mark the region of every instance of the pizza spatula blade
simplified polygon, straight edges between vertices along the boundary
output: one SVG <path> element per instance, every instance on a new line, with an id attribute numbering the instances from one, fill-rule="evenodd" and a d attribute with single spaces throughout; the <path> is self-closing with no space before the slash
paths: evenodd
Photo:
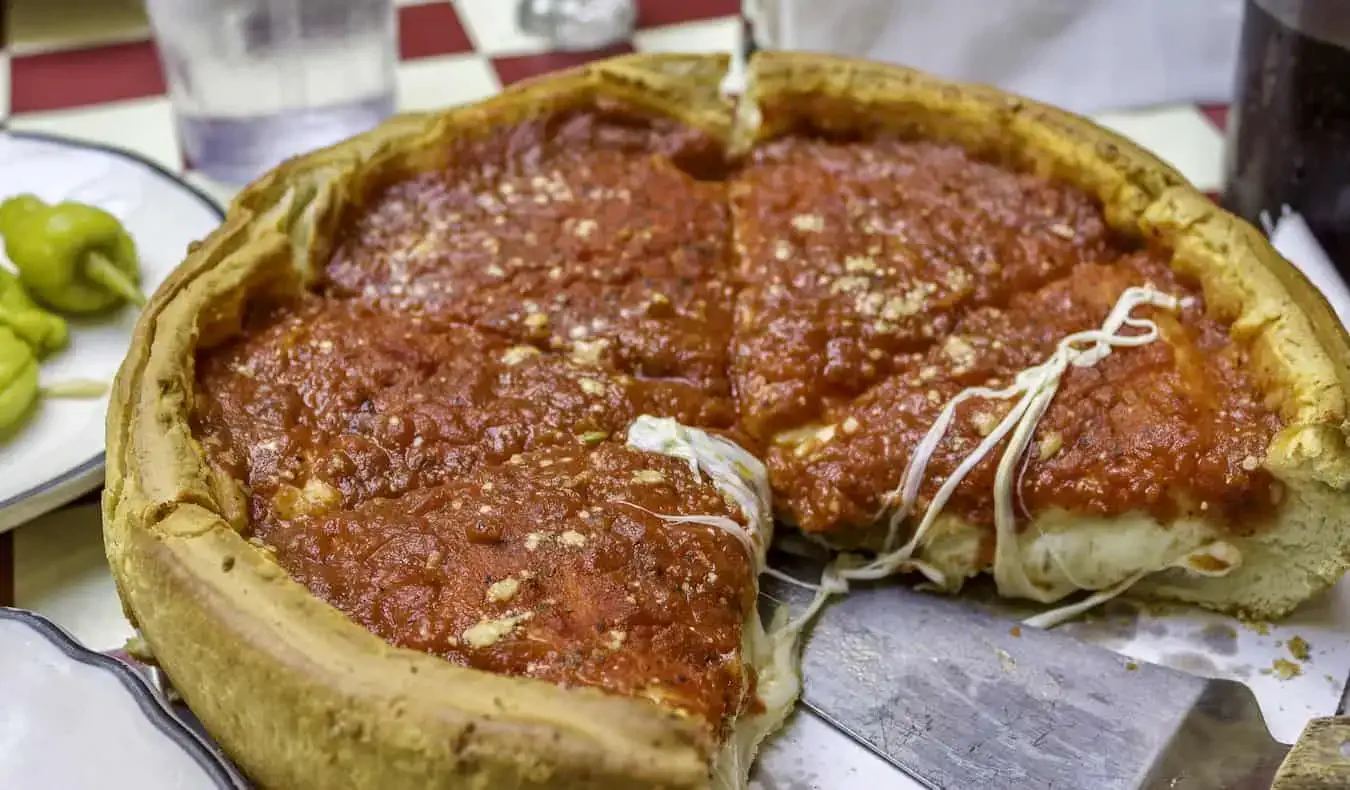
<path id="1" fill-rule="evenodd" d="M 1350 719 L 1317 720 L 1293 751 L 1271 738 L 1251 690 L 1237 682 L 1210 679 L 1140 662 L 1057 633 L 1025 627 L 961 601 L 890 585 L 856 589 L 824 609 L 804 643 L 804 713 L 822 718 L 897 768 L 897 786 L 990 790 L 995 788 L 1123 790 L 1268 789 L 1284 762 L 1280 788 L 1350 788 Z M 766 578 L 765 596 L 803 606 L 810 593 Z"/>

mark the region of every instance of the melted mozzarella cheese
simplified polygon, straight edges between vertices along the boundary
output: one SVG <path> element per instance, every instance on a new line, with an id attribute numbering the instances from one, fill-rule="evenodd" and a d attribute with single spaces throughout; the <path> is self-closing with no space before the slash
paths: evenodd
<path id="1" fill-rule="evenodd" d="M 1224 541 L 1214 541 L 1189 551 L 1185 552 L 1159 565 L 1144 566 L 1113 585 L 1100 590 L 1074 603 L 1051 609 L 1023 620 L 1025 625 L 1050 629 L 1122 594 L 1147 575 L 1171 568 L 1181 568 L 1191 573 L 1209 576 L 1221 576 L 1230 572 L 1241 563 L 1241 555 L 1237 548 Z"/>
<path id="2" fill-rule="evenodd" d="M 672 419 L 642 415 L 631 425 L 627 437 L 628 446 L 685 460 L 697 478 L 706 474 L 726 499 L 738 508 L 746 523 L 715 515 L 670 515 L 651 513 L 670 523 L 695 523 L 729 531 L 743 542 L 757 577 L 766 570 L 765 557 L 773 526 L 770 488 L 766 469 L 758 459 L 733 442 L 681 424 Z M 713 790 L 738 790 L 747 786 L 749 773 L 761 741 L 784 723 L 800 693 L 799 641 L 802 630 L 831 594 L 846 589 L 839 583 L 821 586 L 808 609 L 794 618 L 784 609 L 779 610 L 766 630 L 755 608 L 748 611 L 742 630 L 741 660 L 755 668 L 755 692 L 763 709 L 755 714 L 737 718 L 729 738 L 712 762 Z"/>
<path id="3" fill-rule="evenodd" d="M 627 445 L 636 449 L 662 454 L 686 461 L 695 477 L 699 479 L 706 473 L 723 496 L 740 510 L 746 523 L 742 525 L 726 517 L 706 516 L 673 516 L 653 514 L 673 523 L 700 523 L 729 531 L 745 544 L 752 560 L 756 575 L 764 569 L 767 548 L 772 532 L 772 510 L 767 472 L 761 461 L 733 442 L 681 424 L 674 419 L 640 415 L 630 427 L 627 436 Z"/>

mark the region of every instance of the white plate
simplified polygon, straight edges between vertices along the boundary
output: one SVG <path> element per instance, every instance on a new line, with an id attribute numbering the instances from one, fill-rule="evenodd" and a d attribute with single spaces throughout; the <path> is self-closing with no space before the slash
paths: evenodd
<path id="1" fill-rule="evenodd" d="M 143 674 L 117 659 L 87 650 L 52 622 L 30 612 L 0 607 L 0 697 L 6 701 L 0 712 L 0 786 L 15 788 L 61 788 L 71 790 L 129 788 L 144 790 L 242 790 L 248 785 L 213 746 L 174 712 Z"/>
<path id="2" fill-rule="evenodd" d="M 97 206 L 117 216 L 132 236 L 139 251 L 144 292 L 151 293 L 185 257 L 188 243 L 203 238 L 218 225 L 223 213 L 213 200 L 160 167 L 128 152 L 40 135 L 0 132 L 0 200 L 26 191 L 50 202 L 73 200 Z M 98 487 L 103 481 L 107 396 L 97 399 L 44 401 L 17 432 L 0 443 L 0 532 L 4 532 Z M 129 346 L 137 311 L 128 308 L 93 320 L 71 320 L 71 345 L 42 364 L 41 377 L 43 384 L 72 379 L 93 379 L 111 382 Z"/>

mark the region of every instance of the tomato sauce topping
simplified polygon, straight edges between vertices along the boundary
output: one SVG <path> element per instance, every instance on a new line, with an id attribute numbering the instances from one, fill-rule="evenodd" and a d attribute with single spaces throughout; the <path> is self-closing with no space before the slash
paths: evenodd
<path id="1" fill-rule="evenodd" d="M 758 438 L 811 421 L 829 401 L 852 397 L 889 375 L 906 355 L 922 351 L 945 337 L 961 314 L 976 305 L 1005 303 L 1011 294 L 1033 289 L 1067 271 L 1074 263 L 1107 257 L 1109 246 L 1101 212 L 1083 192 L 975 160 L 957 146 L 893 141 L 842 143 L 789 137 L 758 150 L 730 188 L 738 254 L 737 273 L 746 286 L 739 296 L 736 334 L 732 345 L 733 376 L 746 429 Z"/>
<path id="2" fill-rule="evenodd" d="M 1166 519 L 1196 515 L 1224 526 L 1253 527 L 1282 494 L 1260 463 L 1279 421 L 1255 396 L 1244 353 L 1192 298 L 1178 314 L 1143 307 L 1135 312 L 1156 321 L 1166 341 L 1117 350 L 1093 367 L 1070 367 L 1037 429 L 1017 486 L 1023 514 L 1058 509 L 1088 515 L 1115 515 L 1138 509 Z M 828 410 L 814 427 L 772 448 L 768 461 L 777 493 L 776 507 L 809 532 L 872 523 L 884 496 L 896 487 L 911 453 L 947 403 L 967 386 L 1005 387 L 1021 371 L 1045 360 L 1066 335 L 1100 326 L 1126 287 L 1146 284 L 1182 298 L 1190 293 L 1159 257 L 1140 252 L 1108 265 L 1083 263 L 1038 291 L 1014 296 L 1007 307 L 982 307 L 963 315 L 946 338 L 852 402 Z M 933 456 L 921 494 L 925 502 L 1013 406 L 1013 400 L 975 399 L 958 406 L 956 422 Z M 957 488 L 946 509 L 980 525 L 992 526 L 994 479 L 1001 448 L 980 462 Z"/>
<path id="3" fill-rule="evenodd" d="M 731 406 L 725 372 L 733 293 L 728 279 L 730 224 L 723 183 L 699 181 L 674 164 L 698 159 L 700 140 L 678 129 L 633 125 L 618 117 L 581 113 L 502 130 L 455 156 L 448 167 L 388 185 L 362 209 L 328 267 L 329 293 L 470 324 L 517 341 L 609 363 L 632 376 L 681 382 L 728 411 L 720 423 L 729 423 Z"/>
<path id="4" fill-rule="evenodd" d="M 604 442 L 596 446 L 563 447 L 518 455 L 503 465 L 482 468 L 450 483 L 424 488 L 399 499 L 370 499 L 355 508 L 262 523 L 258 534 L 295 578 L 370 630 L 397 645 L 436 654 L 467 667 L 648 698 L 696 717 L 715 732 L 748 703 L 746 672 L 739 659 L 741 624 L 755 602 L 751 567 L 740 541 L 725 530 L 697 525 L 670 526 L 650 513 L 695 513 L 740 518 L 711 485 L 695 478 L 685 462 Z"/>
<path id="5" fill-rule="evenodd" d="M 708 139 L 673 124 L 589 109 L 448 142 L 441 168 L 376 183 L 348 219 L 314 294 L 252 309 L 241 337 L 198 355 L 194 427 L 210 461 L 249 486 L 253 537 L 314 592 L 386 640 L 480 669 L 648 698 L 692 715 L 724 737 L 728 720 L 753 706 L 753 672 L 740 662 L 741 624 L 755 606 L 752 565 L 734 536 L 713 527 L 665 522 L 651 513 L 740 517 L 715 488 L 677 461 L 623 447 L 624 431 L 642 413 L 730 434 L 768 460 L 777 511 L 815 533 L 871 524 L 942 405 L 967 386 L 1005 384 L 1072 332 L 1097 326 L 1127 286 L 1149 285 L 1185 300 L 1180 313 L 1151 310 L 1167 341 L 1117 351 L 1093 368 L 1071 368 L 1038 431 L 1018 488 L 1025 513 L 1057 508 L 1103 516 L 1140 508 L 1164 518 L 1191 512 L 1233 529 L 1251 529 L 1280 492 L 1259 464 L 1279 420 L 1260 402 L 1242 350 L 1204 310 L 1194 287 L 1172 275 L 1165 254 L 1113 239 L 1094 200 L 1077 190 L 981 160 L 951 145 L 891 140 L 848 142 L 794 136 L 763 146 L 736 169 L 728 168 Z M 932 460 L 927 496 L 1002 415 L 1006 402 L 967 402 Z M 949 508 L 978 524 L 991 524 L 992 461 L 986 461 L 961 485 Z"/>
<path id="6" fill-rule="evenodd" d="M 212 461 L 250 486 L 253 537 L 314 592 L 392 644 L 428 651 L 471 667 L 647 698 L 695 717 L 720 737 L 729 719 L 753 706 L 753 671 L 740 663 L 741 625 L 754 608 L 753 567 L 739 539 L 722 529 L 694 524 L 671 525 L 651 514 L 742 517 L 707 480 L 696 479 L 684 462 L 623 447 L 625 429 L 640 413 L 669 416 L 693 427 L 731 428 L 736 418 L 725 368 L 734 294 L 729 275 L 729 216 L 722 183 L 700 181 L 673 164 L 697 162 L 700 142 L 686 131 L 598 114 L 579 114 L 501 130 L 453 155 L 444 170 L 401 179 L 375 190 L 340 242 L 317 294 L 253 310 L 242 336 L 198 359 L 197 434 Z"/>

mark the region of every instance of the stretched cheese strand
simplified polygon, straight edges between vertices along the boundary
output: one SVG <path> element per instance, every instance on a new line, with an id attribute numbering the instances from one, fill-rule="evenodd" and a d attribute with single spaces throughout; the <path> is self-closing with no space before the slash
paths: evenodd
<path id="1" fill-rule="evenodd" d="M 1000 459 L 994 485 L 996 539 L 994 573 L 1000 594 L 1043 600 L 1046 594 L 1030 581 L 1021 562 L 1016 532 L 1014 479 L 1041 418 L 1045 414 L 1068 367 L 1092 367 L 1117 348 L 1143 346 L 1161 337 L 1155 322 L 1131 316 L 1131 312 L 1142 304 L 1175 311 L 1181 304 L 1176 298 L 1151 288 L 1135 287 L 1125 290 L 1100 328 L 1075 333 L 1061 340 L 1052 354 L 1043 363 L 1019 372 L 1010 386 L 1000 389 L 973 387 L 962 391 L 945 405 L 935 422 L 916 447 L 895 490 L 887 497 L 888 505 L 895 503 L 882 553 L 863 566 L 838 568 L 841 579 L 878 579 L 904 568 L 916 568 L 939 586 L 946 581 L 938 570 L 916 562 L 913 556 L 961 482 L 1005 437 L 1010 440 Z M 896 548 L 901 525 L 911 514 L 934 452 L 954 422 L 959 405 L 973 398 L 1005 400 L 1018 399 L 1000 422 L 953 471 L 939 488 L 909 540 Z M 1121 334 L 1124 328 L 1143 330 L 1132 334 Z"/>
<path id="2" fill-rule="evenodd" d="M 1124 292 L 1098 332 L 1079 333 L 1066 338 L 1030 385 L 1025 410 L 997 469 L 994 486 L 996 539 L 994 565 L 994 575 L 1000 594 L 1046 601 L 1046 594 L 1028 580 L 1017 539 L 1013 481 L 1016 466 L 1030 444 L 1037 425 L 1049 406 L 1068 366 L 1091 367 L 1107 357 L 1114 347 L 1139 347 L 1155 341 L 1161 336 L 1157 325 L 1150 320 L 1130 317 L 1133 308 L 1145 304 L 1169 310 L 1179 310 L 1180 302 L 1173 297 L 1150 288 L 1129 288 Z M 1131 335 L 1118 334 L 1125 326 L 1145 331 Z M 1077 348 L 1078 343 L 1092 343 L 1087 348 Z"/>
<path id="3" fill-rule="evenodd" d="M 731 532 L 746 547 L 756 576 L 763 571 L 772 527 L 771 497 L 766 469 L 758 459 L 733 442 L 681 424 L 672 418 L 663 418 L 641 415 L 630 426 L 627 436 L 628 446 L 685 460 L 696 479 L 702 479 L 705 472 L 711 478 L 714 485 L 742 514 L 746 522 L 744 526 L 729 518 L 707 515 L 675 516 L 647 512 L 670 523 L 699 523 Z"/>
<path id="4" fill-rule="evenodd" d="M 749 529 L 730 517 L 697 514 L 685 515 L 678 515 L 658 513 L 635 503 L 621 500 L 618 503 L 641 511 L 668 523 L 677 524 L 698 524 L 725 531 L 737 538 L 745 550 L 753 565 L 756 561 L 757 550 Z M 756 576 L 768 569 L 755 566 Z"/>
<path id="5" fill-rule="evenodd" d="M 847 591 L 846 585 L 830 567 L 818 585 L 802 582 L 786 574 L 767 568 L 765 558 L 772 527 L 771 496 L 766 470 L 760 461 L 733 442 L 683 425 L 670 418 L 657 418 L 642 414 L 630 427 L 627 440 L 629 446 L 686 460 L 696 478 L 707 472 L 720 492 L 740 509 L 746 521 L 746 527 L 725 516 L 701 515 L 674 515 L 655 513 L 632 503 L 623 503 L 670 523 L 697 523 L 730 532 L 741 541 L 750 557 L 756 576 L 768 572 L 775 576 L 816 591 L 816 595 L 803 613 L 785 623 L 773 633 L 794 634 L 800 631 L 822 607 L 832 593 Z"/>
<path id="6" fill-rule="evenodd" d="M 681 424 L 673 419 L 639 416 L 628 430 L 628 446 L 686 460 L 696 478 L 707 474 L 726 499 L 740 509 L 745 525 L 723 516 L 656 514 L 632 503 L 624 503 L 670 523 L 694 523 L 728 531 L 738 538 L 746 549 L 755 573 L 758 600 L 758 575 L 766 570 L 766 554 L 773 523 L 767 470 L 760 461 L 733 442 Z M 808 608 L 791 619 L 786 607 L 780 608 L 766 630 L 755 608 L 747 614 L 742 633 L 742 659 L 756 669 L 755 691 L 763 711 L 736 719 L 731 735 L 713 761 L 713 790 L 739 790 L 747 785 L 749 771 L 760 742 L 784 722 L 800 693 L 799 640 L 803 628 L 818 613 L 832 593 L 845 591 L 847 586 L 827 573 Z M 751 693 L 747 685 L 742 694 Z"/>
<path id="7" fill-rule="evenodd" d="M 1076 602 L 1048 610 L 1021 620 L 1024 625 L 1040 628 L 1053 628 L 1122 594 L 1147 575 L 1171 568 L 1183 568 L 1192 573 L 1208 576 L 1223 576 L 1240 563 L 1241 555 L 1237 548 L 1223 541 L 1215 541 L 1199 548 L 1184 553 L 1177 558 L 1158 567 L 1142 569 L 1116 584 L 1092 594 Z M 1218 561 L 1197 564 L 1194 560 L 1199 556 Z"/>
<path id="8" fill-rule="evenodd" d="M 1079 601 L 1049 610 L 1023 619 L 1022 623 L 1027 626 L 1046 629 L 1055 627 L 1107 602 L 1122 594 L 1152 571 L 1142 570 L 1131 575 L 1114 585 L 1087 596 Z"/>

